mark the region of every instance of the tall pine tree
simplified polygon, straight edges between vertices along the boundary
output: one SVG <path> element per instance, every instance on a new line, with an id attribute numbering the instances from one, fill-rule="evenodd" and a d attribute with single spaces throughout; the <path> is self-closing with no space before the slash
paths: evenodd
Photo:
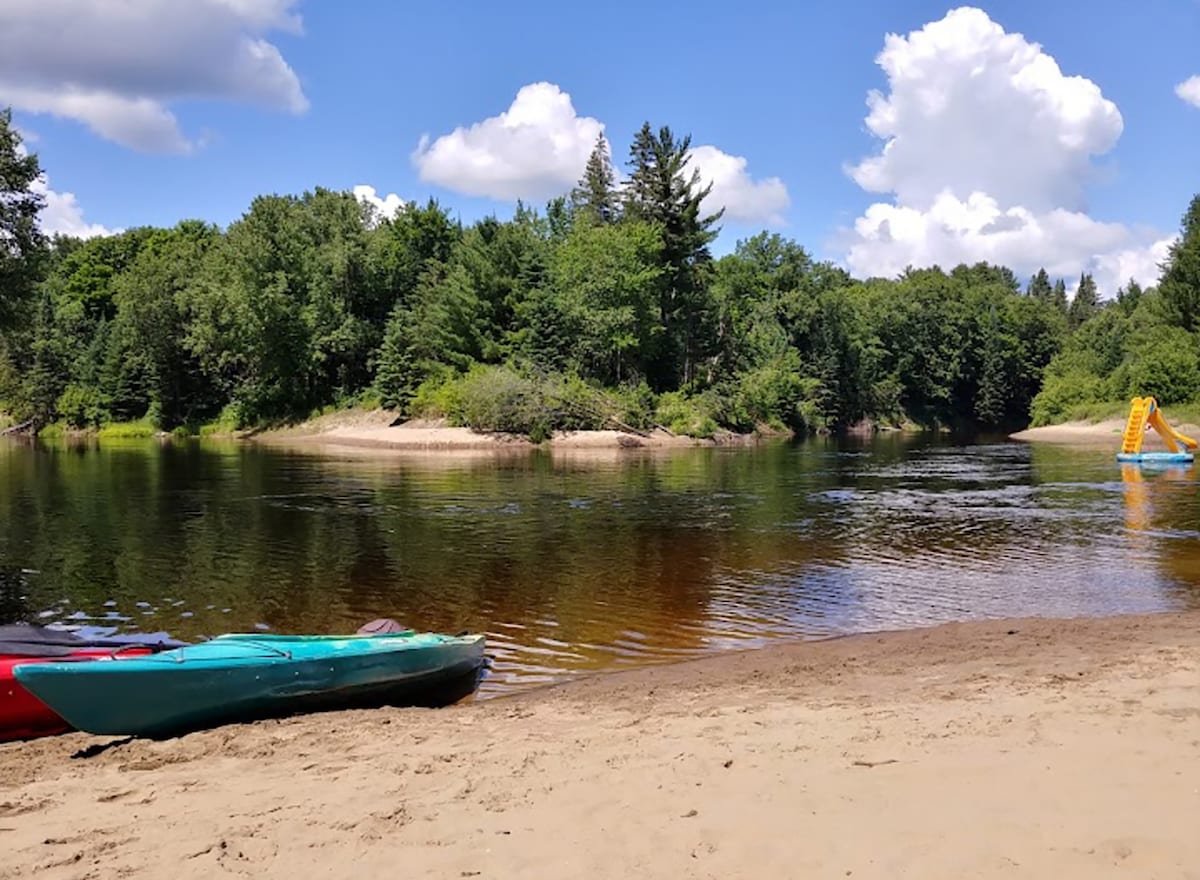
<path id="1" fill-rule="evenodd" d="M 601 224 L 613 223 L 620 218 L 619 196 L 615 188 L 615 177 L 609 156 L 609 148 L 603 133 L 601 132 L 589 157 L 583 176 L 571 193 L 571 202 L 576 220 Z"/>
<path id="2" fill-rule="evenodd" d="M 47 243 L 37 224 L 38 215 L 44 205 L 44 197 L 32 188 L 41 174 L 37 157 L 24 151 L 20 134 L 11 123 L 11 109 L 0 110 L 0 330 L 10 327 L 19 313 L 21 304 L 30 300 Z"/>
<path id="3" fill-rule="evenodd" d="M 1066 292 L 1066 288 L 1064 280 L 1060 278 L 1056 282 L 1054 286 L 1053 296 L 1051 301 L 1060 312 L 1065 316 L 1068 311 L 1068 300 Z"/>
<path id="4" fill-rule="evenodd" d="M 1045 302 L 1052 302 L 1054 295 L 1054 290 L 1050 282 L 1049 277 L 1045 269 L 1041 268 L 1032 278 L 1027 290 L 1027 294 L 1034 299 Z"/>
<path id="5" fill-rule="evenodd" d="M 1159 289 L 1171 322 L 1189 331 L 1200 329 L 1200 194 L 1194 196 L 1182 221 L 1181 236 L 1171 246 L 1168 260 L 1159 284 Z"/>
<path id="6" fill-rule="evenodd" d="M 707 276 L 712 261 L 708 246 L 719 233 L 715 226 L 724 210 L 702 217 L 701 204 L 711 191 L 712 184 L 702 185 L 698 168 L 688 171 L 690 135 L 679 138 L 665 125 L 656 134 L 647 121 L 636 135 L 630 149 L 630 177 L 624 192 L 624 215 L 655 224 L 662 230 L 664 246 L 662 256 L 664 272 L 660 281 L 659 318 L 663 332 L 658 352 L 651 362 L 650 383 L 658 390 L 669 390 L 691 381 L 704 348 L 700 330 L 705 324 Z"/>
<path id="7" fill-rule="evenodd" d="M 1082 273 L 1080 283 L 1068 309 L 1068 325 L 1071 330 L 1075 330 L 1099 311 L 1098 295 L 1095 283 L 1090 273 Z"/>

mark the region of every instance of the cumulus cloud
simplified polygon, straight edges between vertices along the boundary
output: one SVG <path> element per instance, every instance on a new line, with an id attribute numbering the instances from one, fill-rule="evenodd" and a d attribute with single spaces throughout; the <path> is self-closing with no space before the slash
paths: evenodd
<path id="1" fill-rule="evenodd" d="M 1141 284 L 1157 281 L 1152 249 L 1159 246 L 1162 234 L 1094 220 L 1087 214 L 1086 189 L 1095 176 L 1094 158 L 1110 152 L 1124 130 L 1119 109 L 1087 78 L 1066 75 L 1040 45 L 1006 32 L 981 10 L 964 6 L 906 36 L 890 34 L 876 60 L 887 76 L 889 93 L 870 92 L 866 127 L 884 142 L 880 151 L 846 170 L 868 192 L 892 194 L 894 202 L 872 204 L 842 239 L 848 266 L 859 275 L 895 275 L 909 265 L 939 264 L 945 267 L 982 260 L 1004 263 L 1020 273 L 1031 273 L 1044 266 L 1049 273 L 1069 277 L 1085 270 L 1133 271 Z"/>
<path id="2" fill-rule="evenodd" d="M 352 190 L 357 199 L 363 203 L 371 205 L 378 216 L 390 219 L 395 217 L 398 212 L 404 209 L 405 203 L 396 193 L 390 193 L 382 197 L 378 195 L 374 187 L 367 185 L 355 185 Z"/>
<path id="3" fill-rule="evenodd" d="M 463 194 L 509 201 L 520 199 L 540 201 L 567 193 L 581 178 L 588 158 L 605 126 L 597 119 L 577 114 L 569 94 L 553 83 L 543 82 L 522 86 L 508 110 L 467 127 L 461 127 L 432 141 L 425 135 L 412 157 L 421 179 Z M 755 180 L 747 173 L 747 159 L 727 154 L 714 146 L 704 145 L 689 150 L 690 167 L 698 169 L 703 182 L 714 184 L 704 206 L 711 211 L 724 207 L 728 217 L 749 222 L 780 222 L 789 202 L 786 187 L 779 178 Z M 621 168 L 614 167 L 618 186 L 622 180 Z"/>
<path id="4" fill-rule="evenodd" d="M 43 206 L 38 216 L 38 227 L 47 235 L 61 234 L 83 238 L 112 234 L 121 230 L 110 230 L 99 224 L 87 223 L 83 218 L 83 211 L 74 194 L 69 192 L 57 192 L 49 187 L 48 177 L 43 173 L 30 184 L 30 191 L 43 197 Z M 37 138 L 35 133 L 19 129 L 23 143 L 17 143 L 16 150 L 18 157 L 28 156 L 28 151 L 24 144 L 36 142 Z"/>
<path id="5" fill-rule="evenodd" d="M 1175 89 L 1176 95 L 1186 102 L 1200 108 L 1200 75 L 1196 75 L 1178 84 Z"/>
<path id="6" fill-rule="evenodd" d="M 300 33 L 302 21 L 292 10 L 299 0 L 137 0 L 115 4 L 104 0 L 6 0 L 0 6 L 0 100 L 26 112 L 50 114 L 80 121 L 108 140 L 145 152 L 184 153 L 196 146 L 182 131 L 169 106 L 174 101 L 203 98 L 246 102 L 292 113 L 303 113 L 309 106 L 296 74 L 265 35 L 274 31 Z"/>
<path id="7" fill-rule="evenodd" d="M 747 171 L 747 159 L 730 155 L 711 145 L 703 145 L 690 150 L 689 166 L 697 169 L 704 184 L 712 183 L 712 189 L 702 205 L 707 210 L 726 209 L 725 217 L 749 223 L 759 222 L 776 225 L 783 223 L 783 214 L 791 204 L 786 186 L 780 178 L 774 177 L 758 180 L 753 179 Z"/>
<path id="8" fill-rule="evenodd" d="M 74 194 L 69 192 L 58 192 L 50 188 L 48 181 L 44 176 L 32 184 L 31 189 L 43 196 L 45 203 L 37 222 L 46 235 L 60 234 L 82 238 L 88 238 L 113 234 L 121 230 L 111 230 L 100 224 L 90 223 L 84 220 L 83 211 Z"/>
<path id="9" fill-rule="evenodd" d="M 563 194 L 576 183 L 604 125 L 594 118 L 578 116 L 569 95 L 553 83 L 543 82 L 522 86 L 508 110 L 467 127 L 459 127 L 431 142 L 426 134 L 412 157 L 421 179 L 467 195 L 488 197 L 500 200 L 543 200 Z"/>

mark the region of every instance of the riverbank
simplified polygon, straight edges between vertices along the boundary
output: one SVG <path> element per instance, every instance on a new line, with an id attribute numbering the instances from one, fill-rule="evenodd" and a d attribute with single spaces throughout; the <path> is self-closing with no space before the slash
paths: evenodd
<path id="1" fill-rule="evenodd" d="M 1122 418 L 1112 418 L 1094 422 L 1078 421 L 1027 429 L 1010 435 L 1011 440 L 1083 445 L 1112 445 L 1119 448 L 1126 420 Z M 1200 426 L 1189 422 L 1181 423 L 1168 419 L 1172 427 L 1185 435 L 1200 439 Z M 1167 447 L 1155 431 L 1146 431 L 1143 448 L 1147 450 L 1163 450 Z"/>
<path id="2" fill-rule="evenodd" d="M 106 740 L 81 734 L 0 747 L 0 877 L 205 877 L 224 872 L 256 877 L 379 876 L 399 869 L 414 877 L 762 877 L 1044 877 L 1187 876 L 1200 861 L 1194 818 L 1200 808 L 1200 612 L 1104 619 L 997 621 L 790 645 L 611 675 L 449 709 L 339 713 L 223 728 L 162 742 Z"/>
<path id="3" fill-rule="evenodd" d="M 526 450 L 541 447 L 569 450 L 653 449 L 711 446 L 752 445 L 767 436 L 785 437 L 789 435 L 737 434 L 719 431 L 713 438 L 699 438 L 673 434 L 660 428 L 644 433 L 616 430 L 558 431 L 542 444 L 536 444 L 523 435 L 498 432 L 478 432 L 470 428 L 450 426 L 445 420 L 416 419 L 401 421 L 394 412 L 383 410 L 344 410 L 315 418 L 299 424 L 243 435 L 255 442 L 272 445 L 419 451 L 483 451 Z"/>

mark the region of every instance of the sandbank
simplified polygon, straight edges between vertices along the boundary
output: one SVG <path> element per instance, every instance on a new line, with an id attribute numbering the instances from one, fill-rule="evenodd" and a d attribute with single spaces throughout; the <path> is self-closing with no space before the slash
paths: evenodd
<path id="1" fill-rule="evenodd" d="M 1012 440 L 1078 445 L 1107 445 L 1119 448 L 1123 431 L 1126 423 L 1124 419 L 1108 419 L 1096 422 L 1077 421 L 1028 429 L 1009 435 Z M 1166 446 L 1158 435 L 1152 430 L 1146 433 L 1143 446 L 1145 450 L 1165 450 Z M 1192 424 L 1178 424 L 1172 421 L 1171 426 L 1185 435 L 1200 438 L 1200 426 Z"/>
<path id="2" fill-rule="evenodd" d="M 524 435 L 501 432 L 479 432 L 469 428 L 452 426 L 442 419 L 420 419 L 402 420 L 393 412 L 385 410 L 348 410 L 313 419 L 297 425 L 254 433 L 248 439 L 277 446 L 314 447 L 335 451 L 353 449 L 420 451 L 520 451 L 542 447 L 554 450 L 599 450 L 679 448 L 726 445 L 748 445 L 759 441 L 760 435 L 722 432 L 710 439 L 678 435 L 661 428 L 646 432 L 615 430 L 559 431 L 543 444 L 535 444 Z"/>
<path id="3" fill-rule="evenodd" d="M 398 709 L 324 714 L 220 728 L 162 742 L 113 740 L 77 734 L 0 747 L 0 878 L 348 877 L 760 878 L 764 876 L 864 878 L 1188 877 L 1200 869 L 1200 612 L 1100 619 L 991 621 L 795 644 L 576 680 L 564 685 L 437 710 Z"/>

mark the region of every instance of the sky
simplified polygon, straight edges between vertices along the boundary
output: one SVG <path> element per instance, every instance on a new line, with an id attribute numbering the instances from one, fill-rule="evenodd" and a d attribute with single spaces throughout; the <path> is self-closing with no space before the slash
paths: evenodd
<path id="1" fill-rule="evenodd" d="M 1105 297 L 1130 278 L 1153 284 L 1188 203 L 1200 188 L 1200 0 L 1005 0 L 968 6 L 910 0 L 859 0 L 837 4 L 690 2 L 575 4 L 540 2 L 420 4 L 370 0 L 3 0 L 0 4 L 0 96 L 45 172 L 45 230 L 86 236 L 193 217 L 228 226 L 262 193 L 302 193 L 318 186 L 355 191 L 384 211 L 433 198 L 467 223 L 489 214 L 510 217 L 517 198 L 536 206 L 571 189 L 601 131 L 624 172 L 631 138 L 645 121 L 691 137 L 690 163 L 713 188 L 704 208 L 725 208 L 717 254 L 763 229 L 797 240 L 817 258 L 841 264 L 857 277 L 897 275 L 907 267 L 988 260 L 1027 276 L 1042 266 L 1073 287 L 1081 272 L 1092 271 Z"/>

